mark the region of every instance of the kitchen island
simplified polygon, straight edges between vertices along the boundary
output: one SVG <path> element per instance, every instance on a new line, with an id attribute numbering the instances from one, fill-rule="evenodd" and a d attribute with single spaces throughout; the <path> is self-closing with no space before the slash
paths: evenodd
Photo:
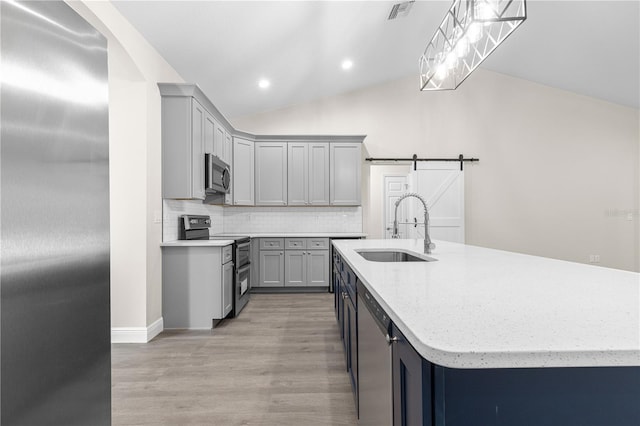
<path id="1" fill-rule="evenodd" d="M 400 250 L 422 257 L 423 240 L 352 240 L 333 242 L 336 251 L 344 265 L 353 272 L 359 285 L 372 295 L 393 322 L 389 335 L 398 343 L 393 346 L 394 424 L 455 425 L 574 425 L 640 425 L 640 274 L 624 271 L 439 241 L 428 262 L 380 262 L 367 260 L 357 252 L 364 250 Z M 412 364 L 402 357 L 410 353 L 422 362 Z M 357 305 L 358 316 L 366 308 Z"/>

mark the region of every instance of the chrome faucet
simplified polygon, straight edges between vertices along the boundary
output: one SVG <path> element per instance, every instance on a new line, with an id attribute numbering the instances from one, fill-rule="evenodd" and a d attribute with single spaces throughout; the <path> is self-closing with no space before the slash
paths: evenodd
<path id="1" fill-rule="evenodd" d="M 435 248 L 435 244 L 431 240 L 429 234 L 429 216 L 427 206 L 425 201 L 422 196 L 416 193 L 406 193 L 401 196 L 395 203 L 395 211 L 394 218 L 393 231 L 392 238 L 396 239 L 399 238 L 398 227 L 398 222 L 397 217 L 398 207 L 401 201 L 409 197 L 413 197 L 418 199 L 422 202 L 424 209 L 425 239 L 424 237 L 424 254 L 431 254 L 431 250 Z"/>

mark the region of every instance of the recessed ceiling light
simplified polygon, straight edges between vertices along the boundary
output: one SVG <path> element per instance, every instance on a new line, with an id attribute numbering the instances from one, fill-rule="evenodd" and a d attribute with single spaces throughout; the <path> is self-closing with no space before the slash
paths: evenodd
<path id="1" fill-rule="evenodd" d="M 353 62 L 349 59 L 345 59 L 342 63 L 341 65 L 343 70 L 348 70 L 352 68 L 353 66 Z"/>
<path id="2" fill-rule="evenodd" d="M 258 83 L 258 86 L 262 89 L 267 89 L 270 85 L 270 81 L 266 79 L 260 79 Z"/>

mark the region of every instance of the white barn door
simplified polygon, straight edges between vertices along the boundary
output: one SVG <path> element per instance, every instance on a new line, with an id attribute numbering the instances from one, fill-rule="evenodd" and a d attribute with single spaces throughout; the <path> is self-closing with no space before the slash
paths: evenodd
<path id="1" fill-rule="evenodd" d="M 384 202 L 385 202 L 384 209 L 384 219 L 383 223 L 385 228 L 384 233 L 385 239 L 390 239 L 393 231 L 393 225 L 395 210 L 395 202 L 404 194 L 408 191 L 407 176 L 391 175 L 384 175 L 384 189 L 385 193 Z M 406 222 L 408 219 L 409 210 L 408 205 L 403 203 L 398 208 L 398 218 L 399 222 Z M 400 238 L 407 238 L 406 226 L 399 226 L 399 232 Z"/>
<path id="2" fill-rule="evenodd" d="M 418 193 L 426 200 L 430 217 L 430 235 L 432 239 L 464 243 L 464 172 L 460 170 L 460 162 L 418 162 L 416 171 L 411 170 L 408 178 L 410 190 Z M 418 227 L 409 227 L 410 233 L 409 238 L 424 238 L 424 217 L 422 204 L 417 200 L 411 202 L 410 220 L 418 223 Z"/>

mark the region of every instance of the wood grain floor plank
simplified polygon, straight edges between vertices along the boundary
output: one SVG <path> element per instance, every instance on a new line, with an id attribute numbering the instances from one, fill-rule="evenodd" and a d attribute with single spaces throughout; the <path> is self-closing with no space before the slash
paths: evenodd
<path id="1" fill-rule="evenodd" d="M 221 425 L 296 426 L 357 425 L 355 408 L 338 329 L 333 312 L 333 295 L 327 294 L 256 294 L 238 318 L 225 321 L 212 331 L 166 331 L 148 344 L 112 344 L 112 375 L 113 425 Z"/>

